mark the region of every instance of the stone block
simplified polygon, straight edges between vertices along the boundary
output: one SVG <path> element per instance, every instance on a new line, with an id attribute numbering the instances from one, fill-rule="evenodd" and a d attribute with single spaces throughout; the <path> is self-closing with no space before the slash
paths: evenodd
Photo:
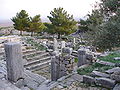
<path id="1" fill-rule="evenodd" d="M 96 78 L 96 85 L 99 85 L 103 87 L 111 89 L 114 88 L 115 84 L 116 84 L 115 80 L 112 80 L 108 78 Z"/>
<path id="2" fill-rule="evenodd" d="M 120 60 L 120 57 L 115 57 L 114 60 Z"/>
<path id="3" fill-rule="evenodd" d="M 15 83 L 15 87 L 16 85 L 18 88 L 22 88 L 20 87 L 24 86 L 24 81 L 25 80 L 21 79 L 19 80 Z"/>
<path id="4" fill-rule="evenodd" d="M 79 49 L 78 52 L 79 55 L 86 55 L 86 50 L 84 49 Z"/>
<path id="5" fill-rule="evenodd" d="M 113 66 L 115 66 L 115 63 L 113 63 L 105 61 L 98 61 L 97 63 L 104 65 Z"/>
<path id="6" fill-rule="evenodd" d="M 54 43 L 53 47 L 54 51 L 58 51 L 58 43 L 56 38 L 54 38 Z"/>
<path id="7" fill-rule="evenodd" d="M 78 52 L 78 65 L 77 63 L 78 67 L 87 63 L 86 58 L 86 51 L 83 49 L 79 49 Z"/>
<path id="8" fill-rule="evenodd" d="M 113 79 L 117 82 L 120 82 L 120 71 L 118 71 L 114 72 L 111 76 L 111 79 Z"/>
<path id="9" fill-rule="evenodd" d="M 115 80 L 116 82 L 120 82 L 120 75 L 118 75 L 112 74 L 111 77 L 111 79 Z"/>
<path id="10" fill-rule="evenodd" d="M 24 80 L 24 85 L 34 90 L 36 90 L 38 88 L 39 84 L 39 83 L 35 81 L 30 77 L 26 77 Z"/>
<path id="11" fill-rule="evenodd" d="M 5 46 L 5 53 L 6 57 L 7 69 L 7 74 L 8 80 L 12 81 L 10 82 L 15 82 L 20 79 L 23 78 L 24 69 L 22 60 L 22 56 L 21 45 L 18 43 L 6 43 Z"/>
<path id="12" fill-rule="evenodd" d="M 59 63 L 56 62 L 56 58 L 57 57 L 53 56 L 51 62 L 51 80 L 53 81 L 57 81 L 57 80 L 59 77 L 59 72 L 60 70 Z M 58 61 L 58 60 L 57 59 L 57 61 Z"/>
<path id="13" fill-rule="evenodd" d="M 61 52 L 66 53 L 71 55 L 73 50 L 72 48 L 66 47 L 61 50 L 63 51 Z"/>
<path id="14" fill-rule="evenodd" d="M 24 86 L 19 89 L 23 90 L 30 90 L 30 88 L 26 87 L 25 88 Z"/>
<path id="15" fill-rule="evenodd" d="M 94 77 L 84 75 L 83 78 L 83 82 L 91 85 L 91 84 L 95 84 L 95 78 L 92 78 Z"/>
<path id="16" fill-rule="evenodd" d="M 120 90 L 120 84 L 116 84 L 114 88 L 112 89 L 115 90 Z"/>
<path id="17" fill-rule="evenodd" d="M 82 82 L 83 80 L 83 76 L 78 74 L 75 74 L 70 77 L 76 81 Z"/>
<path id="18" fill-rule="evenodd" d="M 106 71 L 105 72 L 109 74 L 113 74 L 112 73 L 120 71 L 120 67 L 116 67 L 111 69 L 110 69 Z"/>
<path id="19" fill-rule="evenodd" d="M 61 41 L 61 49 L 65 47 L 65 41 Z"/>
<path id="20" fill-rule="evenodd" d="M 109 78 L 111 76 L 108 74 L 96 71 L 92 71 L 91 76 L 96 77 L 104 77 Z"/>

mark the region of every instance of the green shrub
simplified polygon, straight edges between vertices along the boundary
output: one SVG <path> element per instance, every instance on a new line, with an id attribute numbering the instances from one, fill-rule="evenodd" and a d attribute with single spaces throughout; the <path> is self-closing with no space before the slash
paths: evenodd
<path id="1" fill-rule="evenodd" d="M 78 74 L 83 75 L 88 75 L 94 70 L 101 71 L 99 72 L 104 72 L 106 70 L 113 68 L 113 66 L 111 66 L 103 65 L 98 63 L 92 63 L 94 64 L 87 66 L 89 67 L 81 68 L 77 70 Z"/>
<path id="2" fill-rule="evenodd" d="M 120 57 L 120 53 L 114 53 L 116 52 L 109 54 L 110 55 L 103 57 L 98 58 L 103 61 L 106 61 L 114 63 L 120 63 L 120 61 L 118 60 L 114 60 L 115 57 Z"/>
<path id="3" fill-rule="evenodd" d="M 74 61 L 76 64 L 78 62 L 78 58 L 75 58 Z"/>

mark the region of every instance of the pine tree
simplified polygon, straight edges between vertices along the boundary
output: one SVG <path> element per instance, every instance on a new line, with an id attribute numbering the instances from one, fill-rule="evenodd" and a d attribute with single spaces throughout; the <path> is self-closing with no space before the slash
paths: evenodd
<path id="1" fill-rule="evenodd" d="M 16 16 L 11 19 L 14 23 L 13 26 L 14 24 L 14 28 L 20 31 L 20 35 L 22 35 L 22 31 L 26 31 L 28 29 L 29 25 L 29 19 L 28 14 L 25 10 L 21 10 L 20 12 L 16 14 Z"/>
<path id="2" fill-rule="evenodd" d="M 52 24 L 54 28 L 56 34 L 58 34 L 58 38 L 61 38 L 59 37 L 63 34 L 68 34 L 66 35 L 73 33 L 76 29 L 76 22 L 73 18 L 73 15 L 67 14 L 67 10 L 66 12 L 63 8 L 59 7 L 60 8 L 54 8 L 54 10 L 50 12 L 51 16 L 48 16 L 48 17 Z"/>
<path id="3" fill-rule="evenodd" d="M 41 21 L 40 15 L 35 15 L 37 16 L 32 17 L 34 18 L 30 17 L 29 30 L 31 32 L 31 36 L 33 36 L 33 32 L 42 32 L 45 27 L 43 23 Z"/>

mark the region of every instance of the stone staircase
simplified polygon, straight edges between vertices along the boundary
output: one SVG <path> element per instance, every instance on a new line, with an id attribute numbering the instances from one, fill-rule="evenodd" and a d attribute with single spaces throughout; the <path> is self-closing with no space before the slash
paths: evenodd
<path id="1" fill-rule="evenodd" d="M 42 68 L 44 68 L 44 66 L 48 66 L 51 61 L 51 59 L 49 53 L 44 51 L 37 51 L 33 49 L 33 52 L 32 50 L 28 51 L 26 52 L 28 53 L 24 52 L 25 53 L 26 53 L 23 57 L 26 61 L 27 59 L 27 63 L 25 64 L 25 68 L 28 70 L 34 71 L 39 70 Z"/>
<path id="2" fill-rule="evenodd" d="M 45 70 L 46 73 L 47 71 L 50 77 L 50 70 L 51 58 L 49 52 L 43 51 L 38 51 L 34 49 L 24 49 L 22 50 L 23 54 L 23 62 L 24 60 L 23 64 L 24 62 L 24 67 L 28 70 L 33 71 L 31 72 L 36 72 L 36 70 L 38 74 L 40 70 L 41 74 L 42 72 L 42 76 Z M 5 53 L 4 48 L 0 48 L 0 60 L 5 60 L 5 58 L 4 51 Z"/>
<path id="3" fill-rule="evenodd" d="M 43 51 L 38 51 L 34 49 L 29 50 L 23 51 L 23 57 L 25 61 L 26 59 L 26 62 L 24 66 L 26 69 L 38 74 L 47 78 L 50 79 L 50 70 L 51 58 L 49 52 Z"/>
<path id="4" fill-rule="evenodd" d="M 73 56 L 77 58 L 78 56 L 78 52 L 77 51 L 73 51 L 72 53 L 72 57 Z"/>

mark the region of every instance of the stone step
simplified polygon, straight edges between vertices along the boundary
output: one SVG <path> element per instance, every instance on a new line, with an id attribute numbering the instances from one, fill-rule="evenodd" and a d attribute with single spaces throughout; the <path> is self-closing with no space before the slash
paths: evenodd
<path id="1" fill-rule="evenodd" d="M 23 54 L 24 59 L 26 57 L 32 56 L 30 55 L 35 55 L 40 54 L 46 52 L 44 51 L 34 51 L 32 52 L 26 53 L 24 54 L 23 52 L 24 56 Z"/>
<path id="2" fill-rule="evenodd" d="M 97 71 L 92 71 L 92 73 L 90 75 L 94 77 L 101 77 L 110 78 L 110 75 L 108 74 Z"/>
<path id="3" fill-rule="evenodd" d="M 38 70 L 42 67 L 47 65 L 48 66 L 50 62 L 51 64 L 51 60 L 48 61 L 34 65 L 27 67 L 26 69 L 33 71 Z"/>
<path id="4" fill-rule="evenodd" d="M 105 72 L 109 74 L 112 74 L 116 72 L 120 72 L 120 67 L 116 67 L 111 69 L 110 69 L 106 71 Z"/>
<path id="5" fill-rule="evenodd" d="M 26 49 L 28 50 L 23 50 L 23 54 L 34 52 L 37 50 L 34 49 Z"/>
<path id="6" fill-rule="evenodd" d="M 39 85 L 41 85 L 45 80 L 46 82 L 46 78 L 42 77 L 42 76 L 31 72 L 27 70 L 26 70 L 24 74 L 24 79 L 25 77 L 24 81 L 25 85 L 28 85 L 26 86 L 32 89 L 30 90 L 36 90 L 36 87 L 37 89 Z"/>
<path id="7" fill-rule="evenodd" d="M 77 51 L 73 51 L 72 54 L 73 56 L 78 57 L 78 52 Z"/>
<path id="8" fill-rule="evenodd" d="M 113 90 L 114 87 L 116 83 L 115 80 L 114 80 L 107 78 L 96 78 L 96 85 L 97 85 L 107 88 L 111 90 Z"/>
<path id="9" fill-rule="evenodd" d="M 98 61 L 96 62 L 103 65 L 114 66 L 115 66 L 115 63 L 113 63 L 105 61 Z"/>
<path id="10" fill-rule="evenodd" d="M 0 90 L 22 90 L 20 89 L 8 81 L 6 80 L 0 80 Z"/>
<path id="11" fill-rule="evenodd" d="M 44 57 L 46 58 L 42 58 L 38 60 L 30 61 L 25 65 L 25 67 L 28 66 L 37 64 L 41 63 L 45 61 L 47 61 L 51 59 L 51 57 Z"/>
<path id="12" fill-rule="evenodd" d="M 37 55 L 30 58 L 25 58 L 29 61 L 35 60 L 34 61 L 42 58 L 46 56 L 49 56 L 49 53 L 47 52 L 43 52 L 39 55 Z"/>
<path id="13" fill-rule="evenodd" d="M 24 56 L 25 53 L 26 55 L 30 53 L 32 53 L 36 51 L 35 49 L 30 49 L 26 50 L 22 50 Z M 3 47 L 1 50 L 0 48 L 0 57 L 2 54 L 3 56 L 5 52 Z"/>
<path id="14" fill-rule="evenodd" d="M 73 53 L 70 55 L 77 57 L 79 56 L 75 53 Z"/>
<path id="15" fill-rule="evenodd" d="M 46 64 L 37 68 L 31 70 L 29 70 L 33 72 L 45 69 L 45 68 L 49 68 L 49 65 L 48 64 L 50 63 Z M 43 72 L 44 72 L 44 71 L 43 70 Z"/>

